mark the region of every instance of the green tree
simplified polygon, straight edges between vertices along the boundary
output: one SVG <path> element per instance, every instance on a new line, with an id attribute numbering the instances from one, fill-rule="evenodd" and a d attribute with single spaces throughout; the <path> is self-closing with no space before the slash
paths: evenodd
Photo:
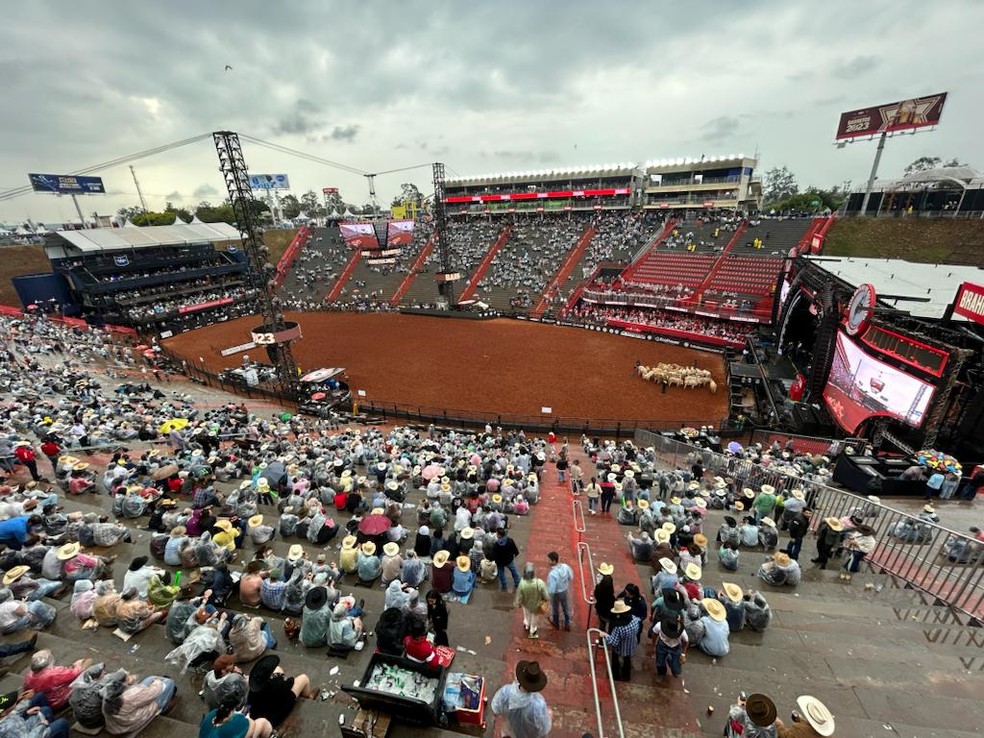
<path id="1" fill-rule="evenodd" d="M 763 179 L 763 202 L 770 205 L 778 203 L 793 195 L 798 194 L 799 190 L 795 175 L 785 166 L 780 167 L 774 167 L 766 172 Z"/>
<path id="2" fill-rule="evenodd" d="M 124 223 L 143 213 L 143 209 L 138 206 L 121 207 L 117 212 L 117 216 L 118 220 Z"/>
<path id="3" fill-rule="evenodd" d="M 174 221 L 176 223 L 181 222 L 186 223 L 190 222 L 194 215 L 185 208 L 177 208 L 170 202 L 166 202 L 164 210 L 165 213 L 174 213 L 178 219 Z"/>
<path id="4" fill-rule="evenodd" d="M 291 220 L 297 217 L 301 211 L 301 204 L 297 197 L 289 193 L 280 199 L 280 205 L 284 218 Z"/>
<path id="5" fill-rule="evenodd" d="M 334 212 L 340 215 L 345 212 L 346 205 L 338 191 L 336 191 L 328 195 L 326 206 L 326 215 L 330 215 Z"/>
<path id="6" fill-rule="evenodd" d="M 175 212 L 159 212 L 149 211 L 147 212 L 142 212 L 136 215 L 131 219 L 134 224 L 138 226 L 157 226 L 174 225 L 176 214 Z"/>
<path id="7" fill-rule="evenodd" d="M 913 161 L 905 168 L 904 173 L 906 176 L 938 167 L 954 167 L 967 166 L 967 164 L 961 162 L 958 158 L 954 157 L 946 161 L 937 156 L 922 156 Z"/>
<path id="8" fill-rule="evenodd" d="M 313 218 L 325 215 L 324 208 L 316 193 L 312 190 L 309 190 L 300 197 L 300 201 L 303 211 L 309 216 Z"/>

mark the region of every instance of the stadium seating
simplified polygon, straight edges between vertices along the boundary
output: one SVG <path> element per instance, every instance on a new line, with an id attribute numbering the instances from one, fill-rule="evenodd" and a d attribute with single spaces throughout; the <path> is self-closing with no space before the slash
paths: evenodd
<path id="1" fill-rule="evenodd" d="M 744 254 L 754 254 L 764 256 L 786 256 L 791 248 L 796 246 L 813 221 L 809 218 L 793 218 L 781 219 L 769 218 L 750 224 L 744 233 L 739 244 L 736 244 L 734 252 Z M 763 243 L 762 249 L 751 248 L 751 243 L 757 238 L 762 239 Z"/>
<path id="2" fill-rule="evenodd" d="M 685 287 L 695 288 L 699 286 L 712 268 L 717 257 L 709 253 L 676 253 L 658 250 L 649 253 L 625 275 L 625 280 L 636 283 L 673 286 L 681 285 Z"/>

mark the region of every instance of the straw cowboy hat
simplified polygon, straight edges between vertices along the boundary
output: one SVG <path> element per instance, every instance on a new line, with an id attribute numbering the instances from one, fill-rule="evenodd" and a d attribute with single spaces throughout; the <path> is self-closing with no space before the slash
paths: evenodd
<path id="1" fill-rule="evenodd" d="M 248 518 L 247 525 L 250 528 L 256 527 L 262 525 L 263 521 L 263 514 L 257 514 Z"/>
<path id="2" fill-rule="evenodd" d="M 788 566 L 791 561 L 789 555 L 783 552 L 779 551 L 773 555 L 773 561 L 779 566 Z"/>
<path id="3" fill-rule="evenodd" d="M 650 508 L 650 504 L 646 499 L 641 499 L 636 502 L 639 509 L 644 510 Z"/>
<path id="4" fill-rule="evenodd" d="M 293 562 L 297 561 L 303 558 L 304 554 L 303 546 L 299 544 L 293 544 L 288 548 L 287 560 Z"/>
<path id="5" fill-rule="evenodd" d="M 742 502 L 738 501 L 734 503 L 734 508 L 735 510 L 740 512 L 745 510 L 745 506 Z"/>
<path id="6" fill-rule="evenodd" d="M 233 527 L 230 521 L 226 519 L 219 519 L 214 523 L 214 527 L 218 528 L 225 532 L 232 532 Z"/>
<path id="7" fill-rule="evenodd" d="M 502 502 L 502 495 L 498 493 L 496 493 L 492 495 L 491 499 L 493 503 L 497 503 L 497 504 Z"/>
<path id="8" fill-rule="evenodd" d="M 515 674 L 521 688 L 526 692 L 538 692 L 543 690 L 547 684 L 547 676 L 541 669 L 538 661 L 528 661 L 522 660 L 517 663 Z"/>
<path id="9" fill-rule="evenodd" d="M 391 480 L 386 483 L 386 488 L 391 491 L 395 491 L 399 488 L 399 484 L 394 480 Z"/>
<path id="10" fill-rule="evenodd" d="M 627 605 L 623 599 L 618 599 L 615 603 L 613 608 L 611 609 L 611 613 L 616 615 L 631 612 L 631 607 Z"/>
<path id="11" fill-rule="evenodd" d="M 87 462 L 77 462 L 72 465 L 72 469 L 75 471 L 83 471 L 89 468 L 90 464 Z"/>
<path id="12" fill-rule="evenodd" d="M 465 555 L 461 555 L 456 558 L 456 565 L 459 570 L 463 572 L 468 572 L 471 567 L 471 561 L 469 556 Z"/>
<path id="13" fill-rule="evenodd" d="M 693 541 L 696 545 L 702 548 L 706 548 L 708 544 L 708 540 L 706 536 L 699 533 L 694 536 Z"/>
<path id="14" fill-rule="evenodd" d="M 805 494 L 803 490 L 798 488 L 794 488 L 790 493 L 792 497 L 798 500 L 805 500 Z"/>
<path id="15" fill-rule="evenodd" d="M 655 532 L 655 539 L 657 543 L 668 543 L 670 539 L 670 535 L 668 531 L 661 529 L 657 529 Z"/>
<path id="16" fill-rule="evenodd" d="M 743 592 L 740 586 L 736 584 L 728 582 L 723 582 L 722 586 L 725 594 L 729 600 L 735 603 L 741 602 L 743 598 Z"/>
<path id="17" fill-rule="evenodd" d="M 803 715 L 815 731 L 822 736 L 831 736 L 834 732 L 835 726 L 834 717 L 827 707 L 818 699 L 809 695 L 804 695 L 797 698 L 797 703 Z"/>
<path id="18" fill-rule="evenodd" d="M 718 622 L 722 622 L 726 620 L 726 610 L 723 604 L 716 599 L 710 598 L 703 598 L 701 603 L 708 614 L 712 619 Z"/>
<path id="19" fill-rule="evenodd" d="M 665 531 L 670 535 L 674 534 L 676 531 L 676 525 L 671 522 L 665 522 L 660 528 Z"/>
<path id="20" fill-rule="evenodd" d="M 687 491 L 697 491 L 700 487 L 700 483 L 696 481 L 691 481 L 687 486 Z"/>
<path id="21" fill-rule="evenodd" d="M 30 570 L 30 567 L 26 565 L 19 565 L 13 567 L 6 572 L 2 580 L 4 585 L 8 586 L 17 580 Z"/>
<path id="22" fill-rule="evenodd" d="M 385 511 L 384 510 L 384 509 L 379 507 L 375 507 L 370 511 L 370 515 L 383 515 Z"/>
<path id="23" fill-rule="evenodd" d="M 664 571 L 672 575 L 676 574 L 678 570 L 677 565 L 670 559 L 665 557 L 659 559 L 658 562 Z"/>
<path id="24" fill-rule="evenodd" d="M 66 544 L 57 549 L 57 553 L 56 555 L 58 560 L 63 561 L 69 560 L 78 555 L 82 548 L 78 542 Z"/>
<path id="25" fill-rule="evenodd" d="M 681 499 L 676 496 L 674 496 L 670 498 L 670 504 L 674 505 L 678 505 L 681 503 Z"/>
<path id="26" fill-rule="evenodd" d="M 348 535 L 343 538 L 341 545 L 343 549 L 351 549 L 356 547 L 357 541 L 356 536 L 352 535 Z"/>
<path id="27" fill-rule="evenodd" d="M 180 526 L 180 525 L 173 528 L 169 534 L 173 537 L 181 537 L 187 535 L 187 530 L 184 526 Z"/>
<path id="28" fill-rule="evenodd" d="M 768 494 L 775 494 L 775 489 L 772 485 L 766 484 L 762 484 L 760 488 L 761 492 Z"/>
<path id="29" fill-rule="evenodd" d="M 450 553 L 446 550 L 440 550 L 434 554 L 432 562 L 434 567 L 440 569 L 446 565 L 450 557 Z"/>
<path id="30" fill-rule="evenodd" d="M 256 481 L 256 487 L 259 489 L 265 489 L 269 487 L 269 480 L 264 477 L 259 477 Z"/>
<path id="31" fill-rule="evenodd" d="M 465 527 L 459 532 L 459 537 L 464 540 L 469 540 L 473 539 L 474 535 L 474 529 L 470 527 Z"/>
<path id="32" fill-rule="evenodd" d="M 935 513 L 935 509 L 933 505 L 929 504 L 925 504 L 922 508 L 924 512 L 931 513 Z"/>
<path id="33" fill-rule="evenodd" d="M 687 578 L 694 581 L 699 581 L 702 576 L 702 568 L 693 562 L 689 562 L 684 569 L 684 573 Z"/>
<path id="34" fill-rule="evenodd" d="M 249 479 L 244 479 L 239 485 L 239 489 L 244 490 L 249 489 L 252 485 L 252 481 Z"/>
<path id="35" fill-rule="evenodd" d="M 742 494 L 745 498 L 752 499 L 755 497 L 755 491 L 747 487 L 742 489 Z"/>
<path id="36" fill-rule="evenodd" d="M 386 543 L 383 547 L 383 554 L 390 557 L 394 557 L 398 555 L 400 550 L 399 545 L 393 541 Z"/>
<path id="37" fill-rule="evenodd" d="M 360 550 L 363 554 L 367 556 L 371 556 L 375 555 L 376 551 L 376 545 L 373 541 L 368 541 L 363 543 Z"/>
<path id="38" fill-rule="evenodd" d="M 766 516 L 761 519 L 761 523 L 766 526 L 771 528 L 775 528 L 776 524 L 774 520 L 770 517 Z"/>
<path id="39" fill-rule="evenodd" d="M 763 727 L 768 727 L 773 725 L 777 717 L 777 709 L 773 701 L 768 697 L 762 694 L 755 693 L 749 695 L 745 703 L 745 711 L 751 721 L 757 725 Z"/>
<path id="40" fill-rule="evenodd" d="M 610 575 L 614 572 L 614 567 L 611 563 L 603 562 L 597 567 L 598 572 L 603 575 Z"/>
<path id="41" fill-rule="evenodd" d="M 824 521 L 829 529 L 835 532 L 843 532 L 843 526 L 839 519 L 835 517 L 828 517 L 824 519 Z"/>
<path id="42" fill-rule="evenodd" d="M 695 499 L 694 506 L 700 509 L 704 509 L 708 506 L 706 500 L 702 497 Z"/>

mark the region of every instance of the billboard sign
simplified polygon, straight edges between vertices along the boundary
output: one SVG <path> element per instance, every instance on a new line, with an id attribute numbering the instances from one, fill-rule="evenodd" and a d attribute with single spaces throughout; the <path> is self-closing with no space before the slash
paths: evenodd
<path id="1" fill-rule="evenodd" d="M 98 177 L 84 176 L 29 173 L 29 177 L 33 190 L 37 192 L 43 192 L 74 195 L 83 194 L 106 194 L 102 178 Z"/>
<path id="2" fill-rule="evenodd" d="M 630 194 L 630 188 L 612 188 L 577 190 L 563 190 L 544 192 L 526 192 L 506 194 L 476 195 L 450 196 L 445 198 L 445 202 L 449 204 L 471 203 L 506 202 L 518 201 L 554 199 L 609 197 Z"/>
<path id="3" fill-rule="evenodd" d="M 256 190 L 285 190 L 290 189 L 289 180 L 287 174 L 258 174 L 254 175 L 249 175 L 251 189 Z"/>
<path id="4" fill-rule="evenodd" d="M 953 312 L 977 323 L 984 323 L 984 287 L 968 282 L 964 282 L 959 289 L 954 305 Z"/>
<path id="5" fill-rule="evenodd" d="M 834 357 L 823 396 L 826 406 L 840 426 L 849 433 L 854 433 L 865 420 L 874 417 L 889 417 L 916 428 L 921 427 L 935 392 L 934 386 L 868 355 L 843 332 L 838 332 Z"/>
<path id="6" fill-rule="evenodd" d="M 413 220 L 392 220 L 387 222 L 387 247 L 400 247 L 408 245 L 412 242 L 414 226 L 415 224 Z"/>
<path id="7" fill-rule="evenodd" d="M 327 196 L 335 195 L 339 193 L 339 188 L 335 187 L 323 187 L 323 194 Z"/>
<path id="8" fill-rule="evenodd" d="M 339 226 L 341 234 L 345 242 L 350 248 L 361 249 L 379 249 L 379 245 L 373 224 L 368 222 L 359 223 L 345 222 L 341 222 Z"/>
<path id="9" fill-rule="evenodd" d="M 938 94 L 915 98 L 848 112 L 842 114 L 839 121 L 836 136 L 837 141 L 887 133 L 910 131 L 939 124 L 947 93 Z"/>

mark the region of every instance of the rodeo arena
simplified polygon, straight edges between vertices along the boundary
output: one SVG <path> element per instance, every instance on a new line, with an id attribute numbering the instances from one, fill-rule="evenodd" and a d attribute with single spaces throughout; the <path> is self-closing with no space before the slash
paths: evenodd
<path id="1" fill-rule="evenodd" d="M 973 738 L 984 724 L 984 543 L 977 500 L 984 471 L 984 275 L 978 267 L 825 255 L 825 242 L 841 221 L 895 210 L 931 212 L 953 175 L 874 185 L 839 212 L 804 216 L 763 210 L 758 160 L 741 154 L 451 178 L 441 163 L 429 165 L 434 194 L 417 212 L 365 217 L 335 210 L 296 226 L 281 257 L 272 256 L 251 206 L 255 189 L 237 133 L 210 133 L 237 222 L 52 230 L 41 244 L 49 270 L 12 278 L 20 303 L 1 307 L 0 614 L 3 697 L 0 737 L 125 736 L 515 736 L 873 736 Z M 984 179 L 959 176 L 960 212 L 971 219 L 984 213 Z"/>

